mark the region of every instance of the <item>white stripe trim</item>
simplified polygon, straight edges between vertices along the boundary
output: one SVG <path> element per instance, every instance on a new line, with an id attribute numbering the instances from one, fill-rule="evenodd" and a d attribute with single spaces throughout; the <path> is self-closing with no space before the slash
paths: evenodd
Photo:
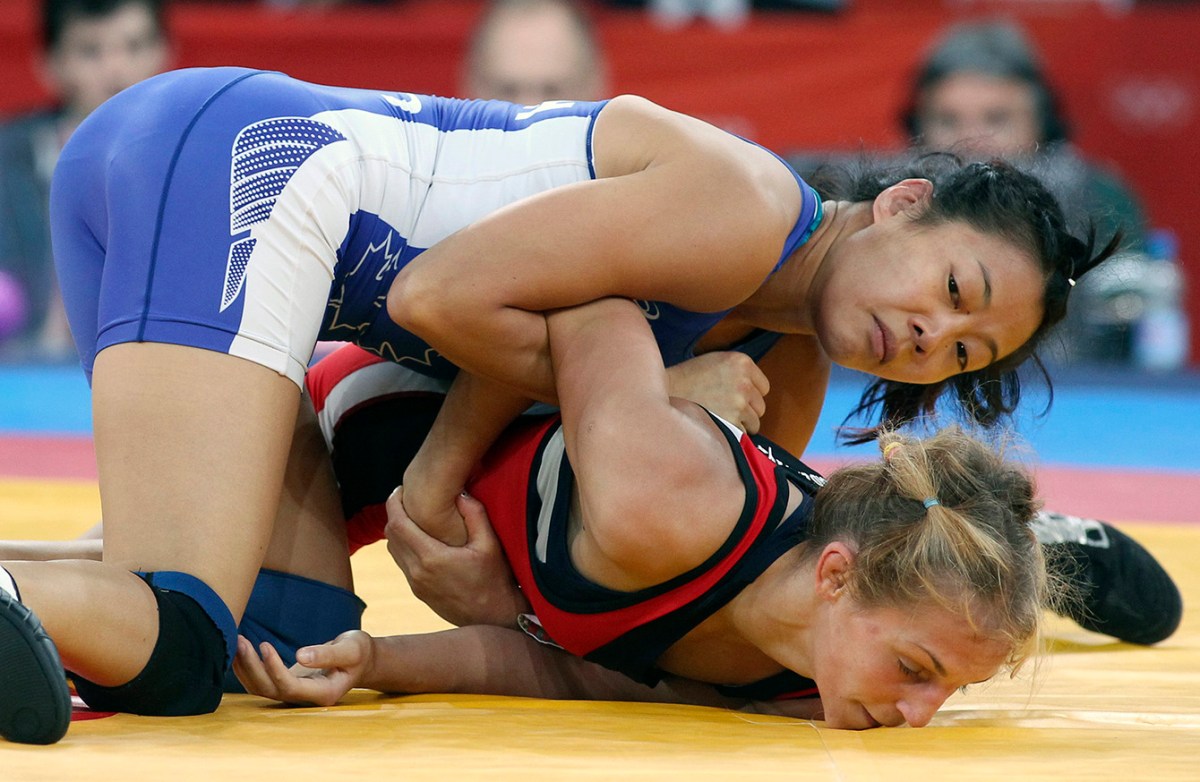
<path id="1" fill-rule="evenodd" d="M 347 412 L 370 399 L 391 394 L 421 391 L 444 394 L 448 391 L 451 381 L 439 379 L 420 374 L 398 364 L 387 361 L 368 365 L 356 370 L 339 380 L 329 392 L 318 418 L 327 446 L 331 448 L 334 434 L 342 418 Z"/>
<path id="2" fill-rule="evenodd" d="M 4 568 L 0 567 L 0 589 L 8 594 L 16 601 L 20 603 L 20 596 L 15 582 L 10 573 Z"/>
<path id="3" fill-rule="evenodd" d="M 560 426 L 543 449 L 537 480 L 538 493 L 542 501 L 537 522 L 537 533 L 535 543 L 535 555 L 540 562 L 545 563 L 547 558 L 549 532 L 557 499 L 557 494 L 565 446 L 563 431 Z"/>

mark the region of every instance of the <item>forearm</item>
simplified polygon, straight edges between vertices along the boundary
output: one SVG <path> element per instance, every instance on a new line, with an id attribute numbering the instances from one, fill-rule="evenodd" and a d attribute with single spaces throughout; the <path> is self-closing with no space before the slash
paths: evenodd
<path id="1" fill-rule="evenodd" d="M 38 541 L 22 540 L 0 541 L 0 561 L 47 561 L 63 559 L 101 560 L 103 552 L 102 523 L 98 522 L 74 540 Z"/>
<path id="2" fill-rule="evenodd" d="M 102 540 L 96 539 L 82 538 L 68 541 L 30 541 L 24 540 L 0 541 L 0 561 L 46 561 L 66 559 L 95 560 L 102 560 Z"/>
<path id="3" fill-rule="evenodd" d="M 564 699 L 585 699 L 599 697 L 586 682 L 589 669 L 600 668 L 560 650 L 539 643 L 518 630 L 491 626 L 475 625 L 430 634 L 395 636 L 375 639 L 372 668 L 366 673 L 359 685 L 384 692 L 423 693 L 435 692 L 483 694 Z"/>
<path id="4" fill-rule="evenodd" d="M 428 529 L 425 522 L 445 516 L 441 512 L 453 505 L 455 495 L 462 490 L 476 464 L 501 433 L 529 404 L 530 398 L 492 380 L 461 371 L 451 388 L 427 437 L 405 473 L 404 507 L 412 518 L 429 534 L 451 545 L 460 545 L 466 540 L 463 529 Z"/>
<path id="5" fill-rule="evenodd" d="M 434 692 L 484 694 L 555 699 L 677 703 L 751 710 L 754 702 L 721 696 L 712 685 L 679 677 L 667 677 L 655 687 L 643 685 L 615 671 L 538 642 L 518 630 L 497 627 L 474 626 L 427 634 L 376 638 L 372 670 L 364 676 L 361 686 L 385 692 L 424 693 Z"/>
<path id="6" fill-rule="evenodd" d="M 661 356 L 653 336 L 635 305 L 625 299 L 606 299 L 585 305 L 548 314 L 547 319 L 553 365 L 558 386 L 565 429 L 576 437 L 582 437 L 588 429 L 580 419 L 594 420 L 616 411 L 631 429 L 641 420 L 650 423 L 670 412 L 668 380 Z"/>
<path id="7" fill-rule="evenodd" d="M 417 334 L 451 362 L 465 371 L 494 380 L 531 399 L 555 404 L 557 400 L 544 313 L 509 306 L 490 296 L 472 296 L 469 282 L 456 287 L 453 303 L 447 301 L 445 290 L 436 290 L 444 284 L 436 275 L 414 275 L 414 268 L 427 265 L 415 262 L 398 275 L 388 295 L 389 316 L 399 325 Z M 426 254 L 437 255 L 431 248 Z M 431 284 L 435 290 L 425 289 Z"/>

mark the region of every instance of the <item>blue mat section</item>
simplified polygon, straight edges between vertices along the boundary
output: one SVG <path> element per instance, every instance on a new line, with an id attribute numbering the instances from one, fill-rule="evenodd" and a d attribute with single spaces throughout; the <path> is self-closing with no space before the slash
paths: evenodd
<path id="1" fill-rule="evenodd" d="M 1043 385 L 1029 383 L 1016 424 L 1017 435 L 1033 449 L 1041 463 L 1195 472 L 1200 471 L 1200 373 L 1158 376 L 1122 371 L 1080 370 L 1055 370 L 1054 401 L 1048 415 L 1038 416 L 1048 401 Z M 90 434 L 90 393 L 80 369 L 74 367 L 0 366 L 0 433 Z M 873 446 L 840 447 L 834 432 L 857 401 L 865 382 L 862 376 L 839 370 L 834 373 L 825 408 L 808 454 L 820 457 L 872 457 L 876 452 Z"/>
<path id="2" fill-rule="evenodd" d="M 1189 374 L 1158 376 L 1093 371 L 1089 372 L 1055 372 L 1052 407 L 1045 411 L 1049 397 L 1044 386 L 1033 382 L 1027 386 L 1013 425 L 1019 443 L 1031 448 L 1038 463 L 1193 472 L 1200 471 L 1200 376 Z M 847 373 L 838 373 L 834 378 L 809 451 L 811 455 L 872 457 L 878 452 L 874 446 L 840 447 L 836 441 L 836 430 L 842 423 L 846 413 L 854 407 L 866 382 Z"/>
<path id="3" fill-rule="evenodd" d="M 76 366 L 0 366 L 0 433 L 90 434 L 92 426 L 90 392 L 82 370 Z"/>

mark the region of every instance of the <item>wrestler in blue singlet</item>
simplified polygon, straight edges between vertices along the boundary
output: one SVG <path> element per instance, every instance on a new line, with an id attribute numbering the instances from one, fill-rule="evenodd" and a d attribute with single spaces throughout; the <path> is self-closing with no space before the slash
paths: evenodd
<path id="1" fill-rule="evenodd" d="M 595 177 L 590 144 L 594 120 L 607 102 L 552 101 L 535 106 L 311 85 L 280 74 L 235 68 L 178 70 L 145 81 L 108 101 L 81 125 L 60 157 L 52 192 L 55 254 L 66 308 L 87 375 L 97 352 L 109 345 L 135 340 L 194 346 L 245 357 L 301 382 L 316 340 L 346 340 L 426 374 L 448 378 L 455 369 L 418 338 L 394 325 L 386 312 L 386 294 L 399 268 L 437 241 L 509 203 L 545 190 Z M 725 313 L 693 313 L 659 302 L 642 302 L 669 365 L 690 357 L 693 343 Z M 820 221 L 820 200 L 798 177 L 804 200 L 801 216 L 780 255 L 781 264 Z"/>

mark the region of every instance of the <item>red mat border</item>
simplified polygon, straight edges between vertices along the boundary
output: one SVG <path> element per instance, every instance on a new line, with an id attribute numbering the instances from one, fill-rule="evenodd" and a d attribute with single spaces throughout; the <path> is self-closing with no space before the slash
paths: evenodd
<path id="1" fill-rule="evenodd" d="M 1200 473 L 1081 467 L 1066 465 L 1043 465 L 1037 468 L 1039 488 L 1048 508 L 1062 512 L 1114 521 L 1200 524 Z M 57 479 L 95 480 L 96 476 L 95 457 L 91 437 L 6 436 L 0 437 L 0 478 Z M 846 460 L 816 457 L 809 462 L 824 473 L 833 469 Z"/>

